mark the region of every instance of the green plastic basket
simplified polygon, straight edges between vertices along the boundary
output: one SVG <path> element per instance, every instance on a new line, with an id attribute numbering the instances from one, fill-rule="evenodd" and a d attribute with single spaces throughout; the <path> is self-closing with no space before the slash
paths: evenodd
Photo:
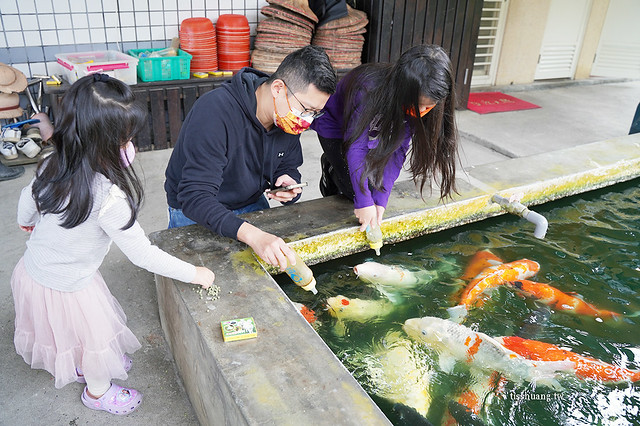
<path id="1" fill-rule="evenodd" d="M 137 74 L 140 79 L 145 82 L 182 79 L 190 79 L 190 66 L 192 55 L 182 50 L 178 49 L 178 53 L 176 56 L 156 57 L 140 57 L 141 53 L 158 51 L 164 49 L 132 49 L 128 51 L 129 55 L 139 59 L 137 70 Z"/>

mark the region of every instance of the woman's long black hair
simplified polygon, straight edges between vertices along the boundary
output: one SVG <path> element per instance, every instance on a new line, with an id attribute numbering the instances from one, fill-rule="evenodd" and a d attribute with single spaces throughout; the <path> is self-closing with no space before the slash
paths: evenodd
<path id="1" fill-rule="evenodd" d="M 457 132 L 454 118 L 455 106 L 455 90 L 450 59 L 441 47 L 433 45 L 418 45 L 404 52 L 395 64 L 372 63 L 359 66 L 344 77 L 346 86 L 344 120 L 345 126 L 344 153 L 363 132 L 369 132 L 370 137 L 378 140 L 378 145 L 367 153 L 360 186 L 364 187 L 366 180 L 376 189 L 383 190 L 383 178 L 384 170 L 391 156 L 402 144 L 405 138 L 405 120 L 408 120 L 413 133 L 410 156 L 410 169 L 415 183 L 420 185 L 421 193 L 427 180 L 431 189 L 431 177 L 440 176 L 439 186 L 441 199 L 450 196 L 455 190 L 455 173 L 457 157 Z M 419 111 L 419 96 L 427 97 L 438 104 L 422 118 L 414 118 L 405 113 L 410 110 Z M 355 123 L 350 123 L 359 91 L 364 91 L 360 103 L 359 117 Z"/>
<path id="2" fill-rule="evenodd" d="M 142 185 L 132 167 L 127 167 L 121 163 L 120 149 L 145 125 L 146 110 L 137 102 L 131 89 L 124 83 L 101 73 L 84 77 L 75 82 L 63 97 L 59 117 L 56 121 L 52 140 L 55 150 L 39 164 L 32 190 L 40 214 L 62 214 L 61 226 L 68 229 L 87 221 L 93 207 L 94 197 L 92 191 L 94 179 L 97 173 L 102 174 L 123 191 L 131 208 L 131 219 L 122 229 L 130 228 L 136 219 L 143 196 Z"/>

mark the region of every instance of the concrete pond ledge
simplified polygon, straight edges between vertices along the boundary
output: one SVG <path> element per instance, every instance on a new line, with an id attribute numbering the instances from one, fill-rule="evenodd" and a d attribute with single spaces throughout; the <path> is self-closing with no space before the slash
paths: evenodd
<path id="1" fill-rule="evenodd" d="M 200 422 L 204 424 L 296 425 L 306 423 L 317 425 L 351 424 L 356 425 L 390 424 L 384 415 L 291 303 L 270 274 L 276 271 L 260 262 L 244 244 L 215 235 L 201 226 L 192 226 L 151 233 L 151 240 L 162 249 L 194 264 L 207 266 L 216 273 L 216 284 L 221 287 L 219 299 L 215 300 L 191 285 L 156 276 L 160 319 L 186 390 Z M 530 206 L 604 187 L 640 176 L 640 134 L 636 134 L 538 155 L 474 167 L 459 174 L 458 183 L 459 194 L 442 204 L 436 197 L 420 197 L 412 181 L 396 183 L 382 227 L 386 244 L 504 214 L 499 206 L 489 200 L 496 193 L 504 197 L 519 196 L 521 203 Z M 282 236 L 310 265 L 369 249 L 355 221 L 352 204 L 341 197 L 329 197 L 243 215 L 247 220 L 265 231 Z M 256 320 L 258 338 L 225 343 L 222 338 L 220 321 L 251 316 Z"/>

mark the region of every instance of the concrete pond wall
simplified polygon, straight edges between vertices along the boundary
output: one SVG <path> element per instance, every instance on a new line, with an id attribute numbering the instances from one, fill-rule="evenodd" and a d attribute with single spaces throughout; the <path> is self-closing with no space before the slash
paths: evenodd
<path id="1" fill-rule="evenodd" d="M 151 240 L 167 252 L 192 263 L 206 266 L 214 271 L 220 291 L 218 300 L 191 285 L 156 275 L 156 283 L 161 323 L 186 390 L 200 422 L 204 425 L 297 425 L 301 424 L 328 425 L 379 425 L 390 424 L 385 416 L 291 303 L 270 274 L 278 272 L 259 261 L 246 245 L 214 234 L 199 225 L 153 232 Z M 507 198 L 518 195 L 521 203 L 530 207 L 560 198 L 604 187 L 640 176 L 640 133 L 547 153 L 474 167 L 460 173 L 457 182 L 459 194 L 443 203 L 426 191 L 424 200 L 411 181 L 396 183 L 382 227 L 386 243 L 396 242 L 506 213 L 490 199 L 495 193 Z M 358 230 L 351 203 L 340 197 L 329 197 L 243 215 L 249 222 L 284 239 L 311 265 L 369 249 L 363 234 Z M 252 316 L 257 324 L 257 338 L 224 343 L 221 331 L 221 321 Z M 522 219 L 524 229 L 535 227 Z"/>

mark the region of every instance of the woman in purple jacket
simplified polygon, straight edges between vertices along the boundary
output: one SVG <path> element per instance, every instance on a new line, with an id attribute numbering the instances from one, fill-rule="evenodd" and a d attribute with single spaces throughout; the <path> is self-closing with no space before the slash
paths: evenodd
<path id="1" fill-rule="evenodd" d="M 454 118 L 455 104 L 454 82 L 449 58 L 441 47 L 433 45 L 419 45 L 404 52 L 395 64 L 376 63 L 364 64 L 350 71 L 338 84 L 335 94 L 331 96 L 324 109 L 325 114 L 315 120 L 312 127 L 318 134 L 324 153 L 322 157 L 323 178 L 320 185 L 323 196 L 341 194 L 354 200 L 354 212 L 364 231 L 369 225 L 373 228 L 380 225 L 391 190 L 404 164 L 406 156 L 410 150 L 410 170 L 422 193 L 426 181 L 431 188 L 431 178 L 439 177 L 440 198 L 445 198 L 455 191 L 455 169 L 457 158 L 457 132 Z"/>

